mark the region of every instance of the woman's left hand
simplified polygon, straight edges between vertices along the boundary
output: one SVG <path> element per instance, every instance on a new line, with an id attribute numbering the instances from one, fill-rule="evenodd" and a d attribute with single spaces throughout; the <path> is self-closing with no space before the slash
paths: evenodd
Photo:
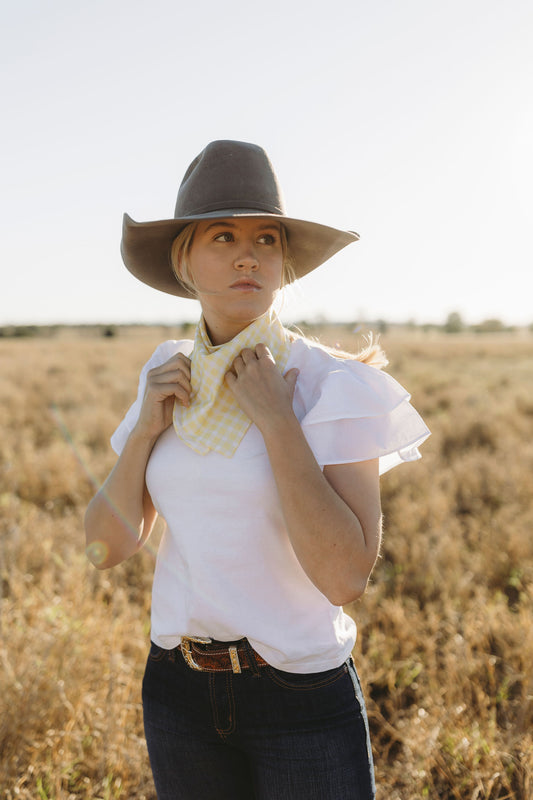
<path id="1" fill-rule="evenodd" d="M 234 359 L 232 366 L 225 376 L 227 384 L 242 410 L 263 433 L 275 425 L 277 420 L 293 413 L 292 403 L 299 370 L 295 368 L 289 370 L 285 375 L 281 375 L 272 355 L 266 345 L 260 343 L 254 349 L 246 348 Z"/>

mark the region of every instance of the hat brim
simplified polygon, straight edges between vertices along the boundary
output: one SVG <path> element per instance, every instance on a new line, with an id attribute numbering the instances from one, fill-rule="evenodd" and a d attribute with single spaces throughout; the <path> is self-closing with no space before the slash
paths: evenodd
<path id="1" fill-rule="evenodd" d="M 282 223 L 286 229 L 289 251 L 296 278 L 300 278 L 315 269 L 349 244 L 359 240 L 359 235 L 353 231 L 344 231 L 317 223 L 284 216 L 243 209 L 233 210 L 225 209 L 219 211 L 183 218 L 144 222 L 136 222 L 128 214 L 124 214 L 121 248 L 122 258 L 127 269 L 140 281 L 160 291 L 173 295 L 188 298 L 195 297 L 187 287 L 177 279 L 173 271 L 170 256 L 172 242 L 184 227 L 192 222 L 215 218 L 241 217 L 245 218 L 274 219 Z"/>

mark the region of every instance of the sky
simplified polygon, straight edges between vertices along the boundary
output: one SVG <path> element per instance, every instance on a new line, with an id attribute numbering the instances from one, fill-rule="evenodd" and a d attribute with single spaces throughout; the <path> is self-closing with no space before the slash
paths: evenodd
<path id="1" fill-rule="evenodd" d="M 529 0 L 333 0 L 329 2 L 278 0 L 259 4 L 249 0 L 186 3 L 175 0 L 18 0 L 4 6 L 0 18 L 0 174 L 1 264 L 0 324 L 103 323 L 176 323 L 198 319 L 198 302 L 171 297 L 142 285 L 125 270 L 119 252 L 122 216 L 125 211 L 138 221 L 172 218 L 178 186 L 191 160 L 213 139 L 236 139 L 262 144 L 276 167 L 290 215 L 360 232 L 361 239 L 289 289 L 281 313 L 286 322 L 321 320 L 442 322 L 454 311 L 471 324 L 495 317 L 515 326 L 533 324 L 533 3 Z"/>

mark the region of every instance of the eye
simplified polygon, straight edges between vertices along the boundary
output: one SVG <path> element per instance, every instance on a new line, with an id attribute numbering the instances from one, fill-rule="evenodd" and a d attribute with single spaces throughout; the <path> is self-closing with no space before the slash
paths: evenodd
<path id="1" fill-rule="evenodd" d="M 228 231 L 229 232 L 225 232 L 217 234 L 214 239 L 215 241 L 226 242 L 231 242 L 234 240 L 233 233 Z"/>
<path id="2" fill-rule="evenodd" d="M 263 244 L 270 245 L 271 245 L 275 244 L 277 240 L 276 239 L 275 235 L 274 235 L 270 233 L 266 233 L 261 235 L 258 241 Z"/>

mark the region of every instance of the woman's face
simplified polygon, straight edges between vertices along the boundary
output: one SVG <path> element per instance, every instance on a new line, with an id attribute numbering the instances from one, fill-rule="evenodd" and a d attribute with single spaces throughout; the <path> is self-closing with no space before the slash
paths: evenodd
<path id="1" fill-rule="evenodd" d="M 273 302 L 282 281 L 283 255 L 280 237 L 280 224 L 274 220 L 249 218 L 231 218 L 202 221 L 198 224 L 188 256 L 189 269 L 194 282 L 212 344 L 227 342 L 269 309 Z"/>

